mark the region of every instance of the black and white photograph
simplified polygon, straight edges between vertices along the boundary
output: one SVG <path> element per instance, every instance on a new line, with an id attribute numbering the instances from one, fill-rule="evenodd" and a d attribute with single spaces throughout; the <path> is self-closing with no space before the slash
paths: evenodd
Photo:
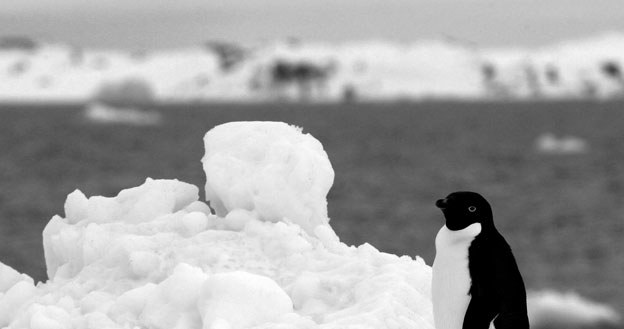
<path id="1" fill-rule="evenodd" d="M 618 0 L 0 0 L 0 329 L 624 329 L 624 2 Z"/>

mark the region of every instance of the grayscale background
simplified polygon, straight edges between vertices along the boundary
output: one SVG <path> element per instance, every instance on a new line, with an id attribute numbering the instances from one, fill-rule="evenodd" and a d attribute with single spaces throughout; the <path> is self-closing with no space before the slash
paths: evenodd
<path id="1" fill-rule="evenodd" d="M 344 243 L 358 245 L 367 242 L 384 252 L 423 257 L 429 265 L 434 260 L 434 238 L 444 220 L 433 202 L 455 190 L 478 190 L 493 204 L 496 225 L 512 247 L 529 290 L 571 291 L 624 312 L 624 30 L 624 6 L 620 0 L 217 0 L 98 0 L 1 0 L 0 5 L 0 261 L 41 281 L 47 280 L 40 232 L 54 214 L 62 215 L 65 196 L 78 188 L 87 195 L 114 196 L 122 189 L 140 185 L 146 177 L 178 179 L 203 187 L 203 134 L 219 123 L 238 120 L 279 120 L 300 126 L 323 143 L 337 174 L 328 198 L 330 223 Z M 445 90 L 451 80 L 451 92 L 420 92 L 435 84 Z M 454 93 L 455 83 L 471 94 Z M 359 44 L 351 53 L 340 47 Z"/>

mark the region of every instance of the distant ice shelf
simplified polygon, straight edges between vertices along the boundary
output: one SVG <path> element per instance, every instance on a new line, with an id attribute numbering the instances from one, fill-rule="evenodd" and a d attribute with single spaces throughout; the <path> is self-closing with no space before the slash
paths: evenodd
<path id="1" fill-rule="evenodd" d="M 12 46 L 5 44 L 0 50 L 0 102 L 67 101 L 87 102 L 105 96 L 117 103 L 133 103 L 137 100 L 188 102 L 231 101 L 240 102 L 280 100 L 318 102 L 346 102 L 362 100 L 491 99 L 608 99 L 624 97 L 624 34 L 609 33 L 582 40 L 570 41 L 538 49 L 482 48 L 446 41 L 425 41 L 406 44 L 383 42 L 355 42 L 337 45 L 299 42 L 275 42 L 253 47 L 222 43 L 209 43 L 202 47 L 142 52 L 91 50 L 56 44 L 21 42 Z"/>

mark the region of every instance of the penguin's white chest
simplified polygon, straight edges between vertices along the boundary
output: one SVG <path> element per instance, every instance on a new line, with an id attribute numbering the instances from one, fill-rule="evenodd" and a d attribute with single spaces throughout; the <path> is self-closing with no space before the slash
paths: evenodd
<path id="1" fill-rule="evenodd" d="M 445 225 L 441 228 L 436 237 L 436 254 L 432 269 L 432 296 L 434 319 L 436 329 L 462 329 L 465 314 L 471 298 L 469 291 L 471 284 L 469 269 L 468 249 L 474 239 L 481 231 L 481 224 L 475 223 L 459 231 L 451 231 Z"/>

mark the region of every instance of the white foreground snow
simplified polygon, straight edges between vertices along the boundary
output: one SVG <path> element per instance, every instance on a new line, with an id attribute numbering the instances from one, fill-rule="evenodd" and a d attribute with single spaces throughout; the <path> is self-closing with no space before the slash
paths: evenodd
<path id="1" fill-rule="evenodd" d="M 34 286 L 32 279 L 5 266 L 0 267 L 0 327 L 21 328 L 382 328 L 432 328 L 430 293 L 430 268 L 422 259 L 381 253 L 367 243 L 356 248 L 341 243 L 328 223 L 325 197 L 333 180 L 333 171 L 321 144 L 311 136 L 283 123 L 233 123 L 215 128 L 206 135 L 207 152 L 204 158 L 210 201 L 222 200 L 222 217 L 211 214 L 207 204 L 198 200 L 198 187 L 174 180 L 147 180 L 143 185 L 122 191 L 114 198 L 96 196 L 88 198 L 78 191 L 69 194 L 65 206 L 65 217 L 54 216 L 43 231 L 45 255 L 49 281 Z"/>
<path id="2" fill-rule="evenodd" d="M 309 134 L 302 134 L 301 129 L 279 122 L 233 122 L 218 126 L 207 133 L 204 139 L 206 154 L 202 160 L 207 179 L 206 186 L 206 198 L 219 216 L 226 216 L 229 212 L 241 209 L 256 212 L 261 220 L 276 222 L 286 220 L 296 223 L 312 235 L 316 226 L 328 224 L 326 196 L 333 183 L 334 171 L 321 143 Z"/>
<path id="3" fill-rule="evenodd" d="M 147 180 L 143 185 L 121 191 L 116 197 L 86 196 L 77 190 L 67 196 L 64 217 L 54 216 L 44 229 L 43 239 L 49 281 L 35 285 L 31 278 L 0 263 L 0 327 L 42 329 L 102 328 L 225 329 L 252 328 L 409 328 L 432 329 L 431 268 L 421 259 L 382 253 L 367 243 L 357 247 L 341 243 L 329 224 L 325 198 L 335 176 L 321 142 L 297 128 L 276 122 L 240 122 L 218 126 L 205 135 L 206 154 L 203 160 L 207 178 L 207 197 L 219 214 L 212 214 L 208 204 L 200 200 L 197 186 L 173 180 Z M 565 316 L 565 309 L 573 310 L 586 323 L 608 320 L 620 321 L 617 314 L 608 308 L 578 299 L 552 299 L 551 295 L 529 299 L 530 316 L 534 326 Z"/>

